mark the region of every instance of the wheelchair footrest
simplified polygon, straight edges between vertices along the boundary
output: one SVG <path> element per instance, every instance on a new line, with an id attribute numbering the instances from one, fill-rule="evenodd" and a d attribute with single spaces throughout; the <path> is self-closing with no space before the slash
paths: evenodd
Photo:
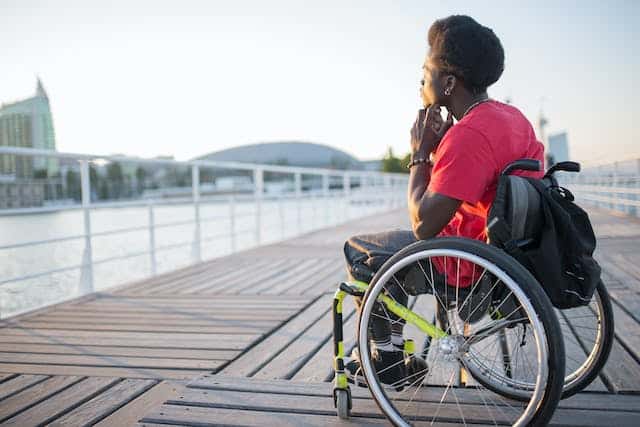
<path id="1" fill-rule="evenodd" d="M 341 282 L 339 288 L 343 291 L 352 296 L 363 297 L 365 292 L 361 290 L 347 282 Z"/>

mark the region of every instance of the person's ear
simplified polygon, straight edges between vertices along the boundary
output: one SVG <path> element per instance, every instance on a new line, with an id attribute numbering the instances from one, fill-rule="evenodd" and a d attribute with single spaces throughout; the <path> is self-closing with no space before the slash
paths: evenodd
<path id="1" fill-rule="evenodd" d="M 455 76 L 451 74 L 449 74 L 444 76 L 444 83 L 443 85 L 444 89 L 444 93 L 446 96 L 450 96 L 457 82 L 457 80 Z"/>

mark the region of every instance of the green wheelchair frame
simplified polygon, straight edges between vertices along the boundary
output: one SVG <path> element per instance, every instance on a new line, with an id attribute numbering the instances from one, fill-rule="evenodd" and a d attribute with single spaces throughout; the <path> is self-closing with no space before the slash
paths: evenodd
<path id="1" fill-rule="evenodd" d="M 344 362 L 345 352 L 343 340 L 343 319 L 342 315 L 344 298 L 348 295 L 355 297 L 363 297 L 370 284 L 356 280 L 348 282 L 341 282 L 333 300 L 334 356 L 334 367 L 335 373 L 333 394 L 334 404 L 338 411 L 338 415 L 342 418 L 347 418 L 352 406 L 351 394 L 344 368 Z M 377 298 L 380 303 L 384 304 L 389 311 L 402 319 L 418 328 L 433 339 L 440 339 L 449 335 L 437 326 L 403 305 L 398 303 L 392 298 L 386 295 L 382 295 Z M 404 351 L 411 355 L 415 352 L 415 344 L 409 339 L 405 344 Z"/>

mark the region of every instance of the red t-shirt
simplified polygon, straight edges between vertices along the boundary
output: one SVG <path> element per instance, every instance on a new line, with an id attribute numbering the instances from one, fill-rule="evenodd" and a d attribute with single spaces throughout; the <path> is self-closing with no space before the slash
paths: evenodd
<path id="1" fill-rule="evenodd" d="M 499 174 L 510 163 L 516 160 L 526 158 L 536 159 L 543 163 L 544 147 L 537 139 L 531 124 L 519 110 L 512 106 L 492 100 L 477 105 L 445 134 L 434 155 L 434 163 L 428 190 L 463 201 L 454 216 L 438 236 L 457 236 L 486 241 L 487 237 L 486 230 L 486 221 L 490 207 L 495 197 Z M 460 263 L 459 268 L 453 261 L 445 265 L 444 259 L 435 263 L 443 274 L 446 269 L 447 283 L 466 288 L 477 276 L 470 263 Z M 517 171 L 513 174 L 542 178 L 544 172 Z"/>

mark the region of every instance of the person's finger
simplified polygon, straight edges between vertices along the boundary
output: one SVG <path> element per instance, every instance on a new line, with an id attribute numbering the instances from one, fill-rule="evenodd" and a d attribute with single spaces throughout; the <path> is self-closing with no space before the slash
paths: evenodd
<path id="1" fill-rule="evenodd" d="M 422 122 L 426 116 L 428 111 L 429 107 L 421 109 L 418 112 L 417 122 Z"/>

